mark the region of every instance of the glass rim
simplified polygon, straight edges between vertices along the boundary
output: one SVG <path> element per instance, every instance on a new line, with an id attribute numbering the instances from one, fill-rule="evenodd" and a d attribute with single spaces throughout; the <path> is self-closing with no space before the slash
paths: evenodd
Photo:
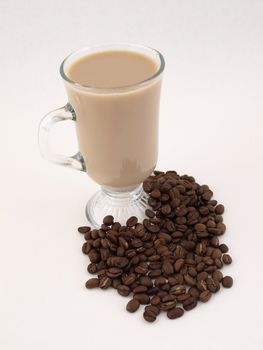
<path id="1" fill-rule="evenodd" d="M 165 66 L 165 61 L 163 55 L 157 50 L 151 47 L 145 45 L 129 43 L 121 42 L 112 42 L 114 43 L 109 43 L 91 46 L 84 47 L 74 51 L 69 54 L 62 62 L 59 69 L 61 77 L 68 83 L 69 83 L 75 87 L 87 90 L 106 92 L 111 92 L 136 88 L 143 86 L 147 84 L 161 75 L 164 70 Z M 132 84 L 112 87 L 107 88 L 93 85 L 88 85 L 82 84 L 70 79 L 67 75 L 65 71 L 65 66 L 70 59 L 75 55 L 83 52 L 83 56 L 88 51 L 94 49 L 104 49 L 102 48 L 109 49 L 115 46 L 123 46 L 123 51 L 129 47 L 130 49 L 134 48 L 135 49 L 147 50 L 158 55 L 159 63 L 157 71 L 146 79 L 137 82 Z"/>

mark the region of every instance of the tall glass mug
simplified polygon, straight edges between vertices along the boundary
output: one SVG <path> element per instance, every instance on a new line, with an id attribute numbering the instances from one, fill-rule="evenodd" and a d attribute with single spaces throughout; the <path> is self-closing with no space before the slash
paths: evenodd
<path id="1" fill-rule="evenodd" d="M 151 48 L 139 45 L 129 44 L 110 44 L 78 50 L 67 57 L 60 66 L 60 74 L 64 81 L 69 101 L 65 106 L 49 113 L 40 121 L 39 132 L 39 145 L 42 155 L 51 162 L 86 172 L 102 188 L 88 202 L 86 208 L 87 220 L 95 227 L 101 224 L 105 215 L 113 215 L 115 220 L 123 224 L 131 216 L 136 216 L 141 220 L 145 217 L 144 213 L 147 206 L 147 196 L 143 190 L 142 183 L 154 170 L 157 162 L 158 146 L 159 102 L 162 76 L 165 64 L 163 56 L 157 51 Z M 154 63 L 156 67 L 154 73 L 142 80 L 132 84 L 121 86 L 94 86 L 90 84 L 83 84 L 69 77 L 69 68 L 77 61 L 88 55 L 107 52 L 108 51 L 122 51 L 144 55 Z M 75 123 L 79 148 L 79 152 L 72 157 L 63 155 L 54 154 L 49 147 L 49 136 L 50 130 L 56 123 L 72 119 Z"/>

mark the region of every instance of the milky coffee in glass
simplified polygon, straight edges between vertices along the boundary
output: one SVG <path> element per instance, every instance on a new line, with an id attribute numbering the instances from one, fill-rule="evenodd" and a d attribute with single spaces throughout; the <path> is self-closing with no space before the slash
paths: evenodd
<path id="1" fill-rule="evenodd" d="M 76 113 L 76 127 L 80 153 L 83 156 L 87 172 L 94 181 L 107 188 L 118 191 L 127 191 L 139 185 L 146 177 L 150 175 L 156 166 L 158 147 L 158 121 L 159 99 L 161 79 L 157 78 L 143 84 L 137 84 L 153 76 L 158 71 L 158 66 L 154 60 L 142 53 L 122 50 L 110 50 L 89 54 L 77 59 L 67 66 L 65 72 L 69 79 L 77 83 L 77 84 L 66 84 L 69 101 Z M 77 85 L 99 87 L 98 91 L 90 89 L 82 89 Z M 112 92 L 106 89 L 113 89 Z"/>
<path id="2" fill-rule="evenodd" d="M 141 222 L 145 217 L 145 211 L 148 207 L 148 196 L 143 190 L 142 183 L 153 171 L 157 163 L 158 147 L 158 121 L 161 81 L 165 65 L 163 55 L 153 48 L 136 44 L 122 43 L 113 43 L 84 48 L 74 52 L 64 59 L 60 67 L 60 73 L 65 85 L 69 101 L 61 108 L 51 111 L 41 120 L 39 128 L 39 145 L 42 155 L 51 162 L 85 172 L 102 188 L 90 198 L 86 206 L 86 216 L 90 225 L 94 227 L 100 227 L 101 223 L 106 215 L 112 215 L 115 221 L 125 224 L 129 216 L 136 216 Z M 75 122 L 79 151 L 75 155 L 69 156 L 52 152 L 49 141 L 51 130 L 55 124 L 69 120 Z"/>

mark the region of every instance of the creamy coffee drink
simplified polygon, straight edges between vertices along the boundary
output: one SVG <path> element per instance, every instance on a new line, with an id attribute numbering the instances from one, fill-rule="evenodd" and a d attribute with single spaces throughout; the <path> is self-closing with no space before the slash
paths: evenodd
<path id="1" fill-rule="evenodd" d="M 102 186 L 114 191 L 128 191 L 137 186 L 150 175 L 156 166 L 158 149 L 158 126 L 159 98 L 161 82 L 161 76 L 153 77 L 157 72 L 159 67 L 152 57 L 133 51 L 111 50 L 92 53 L 75 60 L 68 65 L 65 70 L 67 78 L 76 84 L 66 82 L 66 86 L 69 100 L 76 114 L 76 126 L 79 149 L 84 159 L 88 175 L 96 182 Z"/>

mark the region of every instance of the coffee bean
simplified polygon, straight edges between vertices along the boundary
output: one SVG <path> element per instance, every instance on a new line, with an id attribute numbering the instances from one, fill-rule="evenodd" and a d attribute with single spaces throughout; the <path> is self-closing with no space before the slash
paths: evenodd
<path id="1" fill-rule="evenodd" d="M 150 209 L 146 209 L 145 213 L 147 217 L 148 216 L 150 218 L 154 218 L 155 217 L 155 213 L 151 210 Z"/>
<path id="2" fill-rule="evenodd" d="M 153 287 L 153 283 L 150 278 L 146 276 L 142 276 L 140 279 L 140 284 L 149 288 L 152 288 Z"/>
<path id="3" fill-rule="evenodd" d="M 220 284 L 219 284 L 218 280 L 212 278 L 208 278 L 206 282 L 207 286 L 207 287 L 212 293 L 216 293 L 220 288 Z"/>
<path id="4" fill-rule="evenodd" d="M 214 236 L 214 238 L 213 236 L 210 242 L 212 246 L 216 248 L 219 247 L 219 241 L 218 237 Z M 222 250 L 221 251 L 222 253 Z"/>
<path id="5" fill-rule="evenodd" d="M 215 209 L 215 213 L 219 215 L 222 215 L 224 212 L 224 206 L 222 204 L 218 204 Z"/>
<path id="6" fill-rule="evenodd" d="M 204 281 L 208 278 L 208 273 L 204 271 L 199 273 L 198 273 L 197 277 L 197 281 L 205 280 Z"/>
<path id="7" fill-rule="evenodd" d="M 138 293 L 142 293 L 147 292 L 147 287 L 142 285 L 139 286 L 137 286 L 134 290 L 133 288 L 133 293 L 136 293 L 134 294 Z"/>
<path id="8" fill-rule="evenodd" d="M 78 228 L 78 232 L 82 234 L 84 234 L 88 232 L 88 230 L 89 232 L 91 228 L 87 226 L 82 226 Z"/>
<path id="9" fill-rule="evenodd" d="M 233 280 L 232 277 L 228 276 L 226 276 L 222 279 L 222 283 L 223 287 L 227 288 L 231 288 L 233 284 Z"/>
<path id="10" fill-rule="evenodd" d="M 222 253 L 220 249 L 215 249 L 212 253 L 211 257 L 213 258 L 211 259 L 221 258 L 222 254 Z"/>
<path id="11" fill-rule="evenodd" d="M 199 232 L 202 232 L 206 230 L 206 226 L 204 224 L 200 223 L 199 223 L 195 225 L 195 230 Z"/>
<path id="12" fill-rule="evenodd" d="M 176 305 L 176 300 L 170 300 L 172 301 L 161 302 L 160 306 L 159 304 L 161 310 L 166 311 L 175 307 Z"/>
<path id="13" fill-rule="evenodd" d="M 123 279 L 123 284 L 127 286 L 129 286 L 136 281 L 136 275 L 132 273 L 128 275 L 124 278 Z"/>
<path id="14" fill-rule="evenodd" d="M 221 271 L 217 270 L 213 272 L 212 275 L 212 277 L 215 281 L 215 279 L 219 282 L 221 282 L 223 278 L 223 275 Z"/>
<path id="15" fill-rule="evenodd" d="M 232 259 L 230 255 L 228 254 L 224 254 L 222 258 L 224 264 L 228 265 L 232 263 Z"/>
<path id="16" fill-rule="evenodd" d="M 114 279 L 113 279 L 112 283 L 112 287 L 115 289 L 117 289 L 120 284 L 121 286 L 122 282 L 120 279 L 116 278 Z"/>
<path id="17" fill-rule="evenodd" d="M 93 278 L 89 279 L 86 283 L 86 288 L 90 289 L 95 288 L 99 286 L 99 279 L 97 278 Z"/>
<path id="18" fill-rule="evenodd" d="M 199 296 L 199 300 L 202 302 L 206 302 L 211 298 L 212 294 L 210 291 L 207 290 L 202 292 L 201 293 Z"/>
<path id="19" fill-rule="evenodd" d="M 127 286 L 120 284 L 119 286 L 118 284 L 117 290 L 120 295 L 125 297 L 129 295 L 130 293 L 130 288 Z"/>
<path id="20" fill-rule="evenodd" d="M 103 289 L 107 289 L 111 285 L 112 281 L 108 276 L 103 276 L 105 277 L 102 277 L 99 283 L 99 287 Z"/>
<path id="21" fill-rule="evenodd" d="M 160 309 L 156 306 L 152 305 L 148 305 L 144 307 L 146 308 L 144 309 L 146 313 L 149 313 L 150 312 L 155 314 L 156 316 L 159 315 L 160 311 Z"/>
<path id="22" fill-rule="evenodd" d="M 194 286 L 196 285 L 196 281 L 195 278 L 194 278 L 188 274 L 185 274 L 184 276 L 184 280 L 186 284 L 190 286 Z"/>
<path id="23" fill-rule="evenodd" d="M 157 286 L 160 286 L 166 284 L 166 278 L 162 276 L 160 276 L 156 278 L 154 283 L 156 287 Z"/>
<path id="24" fill-rule="evenodd" d="M 202 292 L 203 291 L 207 290 L 207 283 L 203 280 L 199 280 L 196 285 L 198 290 Z"/>
<path id="25" fill-rule="evenodd" d="M 134 299 L 138 300 L 140 303 L 141 304 L 147 304 L 151 301 L 150 300 L 149 296 L 145 293 L 138 293 L 134 295 Z"/>
<path id="26" fill-rule="evenodd" d="M 178 295 L 183 294 L 186 292 L 186 288 L 185 285 L 178 285 L 180 284 L 173 286 L 170 290 L 170 294 L 174 295 Z"/>
<path id="27" fill-rule="evenodd" d="M 227 245 L 225 244 L 220 244 L 219 248 L 223 254 L 228 252 L 229 249 Z"/>
<path id="28" fill-rule="evenodd" d="M 99 262 L 100 258 L 100 256 L 98 252 L 94 249 L 93 249 L 89 251 L 88 255 L 91 262 L 91 263 L 95 263 Z"/>
<path id="29" fill-rule="evenodd" d="M 187 299 L 183 302 L 183 307 L 186 311 L 190 311 L 191 310 L 195 307 L 196 307 L 197 303 L 197 300 L 193 297 L 191 297 Z"/>
<path id="30" fill-rule="evenodd" d="M 95 274 L 97 271 L 97 267 L 95 263 L 90 263 L 87 268 L 88 272 L 92 274 Z"/>
<path id="31" fill-rule="evenodd" d="M 167 311 L 167 317 L 170 319 L 175 319 L 180 317 L 183 316 L 184 312 L 185 311 L 181 308 L 177 307 L 174 308 Z"/>
<path id="32" fill-rule="evenodd" d="M 190 294 L 186 293 L 184 294 L 182 294 L 176 297 L 176 299 L 177 301 L 182 303 L 183 302 L 191 296 Z"/>
<path id="33" fill-rule="evenodd" d="M 109 216 L 105 216 L 103 220 L 103 223 L 106 225 L 112 225 L 114 221 L 114 219 L 112 215 L 107 215 Z"/>
<path id="34" fill-rule="evenodd" d="M 131 217 L 127 220 L 126 224 L 128 227 L 132 227 L 136 225 L 138 221 L 137 217 L 133 216 Z"/>
<path id="35" fill-rule="evenodd" d="M 182 268 L 184 265 L 184 259 L 180 258 L 174 263 L 174 268 L 175 272 L 179 272 Z"/>
<path id="36" fill-rule="evenodd" d="M 143 315 L 144 319 L 148 322 L 154 322 L 156 319 L 156 317 L 154 313 L 149 311 L 148 312 L 144 312 Z"/>
<path id="37" fill-rule="evenodd" d="M 164 262 L 164 264 L 162 266 L 162 271 L 167 275 L 172 275 L 174 271 L 174 269 L 172 263 L 168 262 Z"/>
<path id="38" fill-rule="evenodd" d="M 126 306 L 128 312 L 135 312 L 140 304 L 150 304 L 144 308 L 144 318 L 150 322 L 154 322 L 160 310 L 167 311 L 167 318 L 178 318 L 184 313 L 183 309 L 177 308 L 175 303 L 182 303 L 184 310 L 190 310 L 196 306 L 198 300 L 205 302 L 209 300 L 212 294 L 219 290 L 221 281 L 224 287 L 231 287 L 233 282 L 232 278 L 228 276 L 224 277 L 219 269 L 232 262 L 232 258 L 227 253 L 229 248 L 224 244 L 219 242 L 219 236 L 225 233 L 226 227 L 223 222 L 224 206 L 212 198 L 213 193 L 207 185 L 199 185 L 193 177 L 185 175 L 181 176 L 174 171 L 162 172 L 156 171 L 143 182 L 144 191 L 149 193 L 148 203 L 153 209 L 146 209 L 145 213 L 148 218 L 139 223 L 135 216 L 128 218 L 125 225 L 115 222 L 112 215 L 107 215 L 103 220 L 101 227 L 92 230 L 87 226 L 81 226 L 78 231 L 84 234 L 85 242 L 82 248 L 84 254 L 88 254 L 90 261 L 88 272 L 97 274 L 98 278 L 87 280 L 87 288 L 99 287 L 103 289 L 113 287 L 121 296 L 128 296 L 132 290 L 134 297 Z"/>
<path id="39" fill-rule="evenodd" d="M 198 298 L 200 294 L 199 290 L 195 287 L 191 287 L 190 289 L 189 287 L 188 293 L 193 297 L 197 299 Z"/>
<path id="40" fill-rule="evenodd" d="M 155 306 L 160 304 L 161 300 L 162 299 L 158 296 L 157 295 L 153 296 L 150 302 L 151 302 L 151 304 Z"/>
<path id="41" fill-rule="evenodd" d="M 131 313 L 133 313 L 137 311 L 140 305 L 139 301 L 135 299 L 131 299 L 127 304 L 126 306 L 126 310 Z"/>

